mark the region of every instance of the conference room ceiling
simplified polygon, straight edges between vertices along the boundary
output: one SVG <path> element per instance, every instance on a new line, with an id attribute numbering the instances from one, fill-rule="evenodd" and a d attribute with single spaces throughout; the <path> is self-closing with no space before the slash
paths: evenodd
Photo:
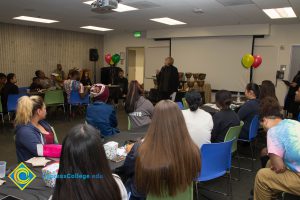
<path id="1" fill-rule="evenodd" d="M 300 15 L 300 0 L 124 0 L 120 3 L 139 8 L 139 10 L 127 12 L 114 12 L 103 14 L 99 14 L 92 12 L 89 5 L 83 4 L 84 0 L 0 0 L 0 22 L 36 26 L 101 34 L 105 34 L 113 32 L 122 32 L 143 31 L 155 29 L 163 29 L 170 28 L 170 26 L 148 20 L 152 18 L 167 17 L 172 18 L 186 23 L 187 24 L 173 27 L 192 27 L 215 26 L 227 25 L 250 24 L 291 24 L 300 23 L 299 17 Z M 298 17 L 287 19 L 270 19 L 261 9 L 270 8 L 289 7 L 290 5 L 293 9 Z M 38 17 L 60 21 L 57 23 L 49 24 L 45 24 L 15 20 L 11 18 L 19 16 L 23 16 Z M 105 32 L 100 32 L 89 30 L 80 29 L 81 26 L 96 26 L 114 29 L 113 31 Z M 195 13 L 193 9 L 201 9 L 204 13 Z"/>

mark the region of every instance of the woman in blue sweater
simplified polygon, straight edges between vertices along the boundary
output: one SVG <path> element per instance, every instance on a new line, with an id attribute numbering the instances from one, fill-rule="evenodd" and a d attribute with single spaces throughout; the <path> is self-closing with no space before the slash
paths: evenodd
<path id="1" fill-rule="evenodd" d="M 246 87 L 245 91 L 245 95 L 248 100 L 240 109 L 238 112 L 239 117 L 244 123 L 244 124 L 241 131 L 240 136 L 239 138 L 244 139 L 248 139 L 249 137 L 249 133 L 250 125 L 252 120 L 255 115 L 258 115 L 259 111 L 259 103 L 260 89 L 258 85 L 254 83 L 249 83 Z"/>
<path id="2" fill-rule="evenodd" d="M 86 118 L 86 122 L 91 125 L 100 130 L 102 136 L 107 136 L 112 135 L 119 132 L 119 130 L 117 127 L 118 124 L 116 116 L 116 112 L 113 106 L 106 104 L 107 101 L 109 97 L 109 91 L 108 87 L 102 84 L 94 84 L 91 89 L 90 91 L 90 95 L 93 101 L 93 104 L 90 104 L 87 109 Z"/>
<path id="3" fill-rule="evenodd" d="M 15 123 L 16 127 L 16 133 L 15 140 L 17 157 L 19 162 L 25 161 L 33 157 L 40 156 L 44 156 L 42 148 L 44 144 L 54 144 L 58 143 L 54 130 L 44 119 L 46 118 L 46 107 L 44 103 L 42 98 L 38 96 L 34 96 L 28 97 L 29 96 L 24 96 L 19 99 L 17 107 Z"/>

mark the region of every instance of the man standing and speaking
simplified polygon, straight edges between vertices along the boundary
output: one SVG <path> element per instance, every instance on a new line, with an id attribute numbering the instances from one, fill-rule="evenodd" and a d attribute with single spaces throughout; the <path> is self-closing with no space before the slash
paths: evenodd
<path id="1" fill-rule="evenodd" d="M 173 67 L 174 59 L 171 57 L 167 57 L 165 60 L 165 64 L 161 69 L 159 72 L 158 70 L 156 76 L 157 80 L 159 95 L 159 99 L 161 100 L 170 99 L 172 94 L 172 98 L 173 102 L 175 100 L 175 96 L 179 86 L 179 77 L 177 68 L 174 65 Z"/>

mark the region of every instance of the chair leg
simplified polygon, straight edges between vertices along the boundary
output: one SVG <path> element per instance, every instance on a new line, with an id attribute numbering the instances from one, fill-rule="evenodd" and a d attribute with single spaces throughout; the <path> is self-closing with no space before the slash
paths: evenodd
<path id="1" fill-rule="evenodd" d="M 252 146 L 252 142 L 250 142 L 251 156 L 251 171 L 255 170 L 254 169 L 254 151 L 253 153 L 254 150 Z"/>
<path id="2" fill-rule="evenodd" d="M 10 114 L 10 112 L 8 112 L 9 122 L 11 121 Z"/>
<path id="3" fill-rule="evenodd" d="M 228 177 L 228 183 L 227 184 L 228 186 L 227 191 L 228 189 L 227 194 L 230 198 L 231 200 L 232 196 L 232 192 L 231 177 L 231 173 L 229 170 Z"/>
<path id="4" fill-rule="evenodd" d="M 64 113 L 65 115 L 65 105 L 63 103 L 63 107 Z"/>
<path id="5" fill-rule="evenodd" d="M 72 114 L 72 105 L 70 103 L 70 117 Z"/>
<path id="6" fill-rule="evenodd" d="M 198 191 L 198 182 L 196 180 L 195 184 L 196 190 L 196 200 L 200 199 L 199 198 Z"/>
<path id="7" fill-rule="evenodd" d="M 4 124 L 4 116 L 2 112 L 1 114 L 2 120 L 2 124 Z"/>

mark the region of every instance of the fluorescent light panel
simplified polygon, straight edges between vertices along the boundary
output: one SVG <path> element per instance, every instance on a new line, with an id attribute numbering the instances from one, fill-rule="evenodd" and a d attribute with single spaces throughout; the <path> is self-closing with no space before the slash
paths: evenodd
<path id="1" fill-rule="evenodd" d="M 161 23 L 169 25 L 182 25 L 187 23 L 183 22 L 173 19 L 166 17 L 162 18 L 156 18 L 150 19 L 150 20 Z"/>
<path id="2" fill-rule="evenodd" d="M 113 9 L 113 11 L 120 12 L 125 12 L 129 11 L 138 10 L 138 8 L 133 7 L 129 6 L 119 3 L 117 8 L 115 9 Z M 91 5 L 94 1 L 95 3 L 95 0 L 90 0 L 92 1 L 88 1 L 82 2 L 85 4 Z"/>
<path id="3" fill-rule="evenodd" d="M 84 26 L 82 27 L 79 28 L 94 30 L 99 31 L 110 31 L 114 29 L 111 29 L 107 28 L 92 26 Z"/>
<path id="4" fill-rule="evenodd" d="M 59 22 L 59 21 L 47 19 L 39 18 L 32 17 L 26 16 L 21 16 L 17 17 L 12 18 L 14 19 L 26 21 L 36 22 L 43 23 L 52 23 Z"/>
<path id="5" fill-rule="evenodd" d="M 272 19 L 289 18 L 293 18 L 297 17 L 292 7 L 285 7 L 283 8 L 267 9 L 263 9 L 264 12 Z"/>

